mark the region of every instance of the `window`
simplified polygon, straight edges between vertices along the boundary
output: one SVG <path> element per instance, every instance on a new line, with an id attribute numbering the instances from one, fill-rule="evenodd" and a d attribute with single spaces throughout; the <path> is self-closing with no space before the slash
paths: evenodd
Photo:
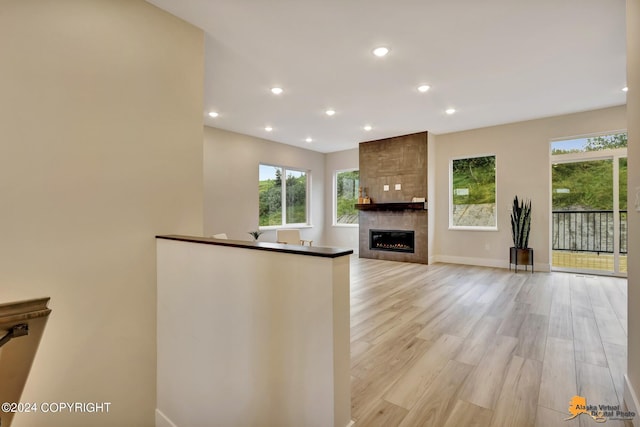
<path id="1" fill-rule="evenodd" d="M 450 203 L 450 228 L 497 230 L 496 206 L 496 155 L 487 156 L 453 159 L 450 165 L 450 180 L 451 184 Z"/>
<path id="2" fill-rule="evenodd" d="M 343 170 L 336 171 L 334 180 L 335 184 L 334 193 L 334 225 L 358 225 L 358 212 L 354 206 L 357 203 L 359 194 L 359 170 Z"/>
<path id="3" fill-rule="evenodd" d="M 551 141 L 551 155 L 557 155 L 584 153 L 598 151 L 618 149 L 622 149 L 627 148 L 627 132 L 620 132 L 616 133 L 604 134 L 566 140 Z"/>
<path id="4" fill-rule="evenodd" d="M 308 171 L 289 169 L 284 167 L 260 164 L 259 169 L 259 227 L 277 226 L 308 223 Z"/>

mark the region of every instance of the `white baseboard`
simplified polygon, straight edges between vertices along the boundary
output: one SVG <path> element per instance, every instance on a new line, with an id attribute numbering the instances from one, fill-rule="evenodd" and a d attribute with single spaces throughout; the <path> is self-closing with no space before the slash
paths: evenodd
<path id="1" fill-rule="evenodd" d="M 436 255 L 429 258 L 429 264 L 439 262 L 446 263 L 488 267 L 509 269 L 509 260 L 472 257 L 463 257 L 443 255 Z M 545 263 L 534 263 L 534 271 L 545 272 L 550 272 L 550 265 Z M 519 271 L 524 271 L 524 267 L 519 265 Z M 514 268 L 512 264 L 512 269 Z"/>
<path id="2" fill-rule="evenodd" d="M 469 265 L 489 267 L 500 268 L 508 268 L 508 261 L 485 258 L 469 257 L 465 257 L 442 255 L 434 255 L 435 262 Z"/>
<path id="3" fill-rule="evenodd" d="M 172 422 L 167 416 L 158 409 L 156 408 L 155 412 L 156 418 L 155 423 L 155 427 L 177 427 L 177 425 Z M 351 419 L 350 423 L 345 426 L 346 427 L 351 427 L 355 425 L 355 421 Z"/>
<path id="4" fill-rule="evenodd" d="M 639 414 L 640 406 L 640 402 L 637 395 L 634 390 L 631 384 L 627 375 L 624 375 L 624 396 L 623 398 L 628 410 Z M 632 421 L 633 427 L 640 427 L 640 419 L 637 414 L 636 416 Z"/>
<path id="5" fill-rule="evenodd" d="M 155 418 L 155 427 L 177 427 L 177 425 L 172 422 L 163 412 L 156 408 L 155 413 L 156 417 Z"/>

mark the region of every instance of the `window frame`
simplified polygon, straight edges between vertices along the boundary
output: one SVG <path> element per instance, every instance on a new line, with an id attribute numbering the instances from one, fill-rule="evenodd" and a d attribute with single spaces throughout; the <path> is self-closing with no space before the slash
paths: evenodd
<path id="1" fill-rule="evenodd" d="M 298 228 L 308 228 L 312 227 L 311 218 L 311 170 L 303 168 L 293 167 L 268 163 L 260 162 L 258 166 L 258 184 L 260 181 L 260 167 L 264 166 L 282 169 L 281 182 L 282 182 L 281 193 L 281 204 L 282 208 L 281 215 L 281 224 L 277 225 L 268 225 L 264 226 L 258 225 L 259 230 L 272 230 L 295 227 Z M 287 171 L 301 172 L 305 174 L 306 178 L 305 199 L 305 213 L 306 221 L 299 223 L 290 223 L 286 222 L 287 214 L 286 201 L 287 189 L 287 182 L 286 184 Z M 260 193 L 258 190 L 258 224 L 260 223 Z"/>
<path id="2" fill-rule="evenodd" d="M 498 156 L 494 153 L 486 153 L 483 154 L 459 156 L 451 158 L 449 162 L 449 215 L 449 230 L 478 231 L 499 231 L 498 224 L 499 209 L 498 194 Z M 480 158 L 483 157 L 494 157 L 494 181 L 495 225 L 485 226 L 455 225 L 453 215 L 454 208 L 453 197 L 453 167 L 454 161 L 468 159 Z"/>
<path id="3" fill-rule="evenodd" d="M 332 201 L 333 199 L 332 214 L 332 225 L 335 227 L 341 227 L 350 228 L 359 227 L 359 222 L 351 224 L 343 223 L 338 223 L 337 220 L 338 196 L 337 192 L 338 182 L 338 174 L 340 173 L 358 171 L 359 173 L 359 168 L 349 168 L 345 169 L 339 169 L 334 171 L 333 176 L 333 194 Z"/>

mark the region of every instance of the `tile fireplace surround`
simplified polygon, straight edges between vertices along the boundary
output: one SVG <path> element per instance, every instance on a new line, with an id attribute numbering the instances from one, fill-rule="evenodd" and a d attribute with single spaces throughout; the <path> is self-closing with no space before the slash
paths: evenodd
<path id="1" fill-rule="evenodd" d="M 359 218 L 360 227 L 359 236 L 359 257 L 364 258 L 380 259 L 387 260 L 428 264 L 427 243 L 427 210 L 405 210 L 403 211 L 359 211 Z M 407 252 L 394 252 L 369 249 L 369 229 L 382 230 L 406 230 L 415 232 L 415 245 L 413 253 Z"/>
<path id="2" fill-rule="evenodd" d="M 413 197 L 427 197 L 427 132 L 361 143 L 359 147 L 360 184 L 374 203 L 378 205 L 376 209 L 359 210 L 359 257 L 365 258 L 379 259 L 427 264 L 428 260 L 428 223 L 427 210 L 417 209 L 399 209 L 395 208 L 385 209 L 384 203 L 410 202 Z M 415 231 L 415 246 L 414 253 L 377 250 L 369 248 L 370 229 L 377 230 L 398 230 Z M 396 184 L 400 184 L 400 189 L 396 190 Z"/>

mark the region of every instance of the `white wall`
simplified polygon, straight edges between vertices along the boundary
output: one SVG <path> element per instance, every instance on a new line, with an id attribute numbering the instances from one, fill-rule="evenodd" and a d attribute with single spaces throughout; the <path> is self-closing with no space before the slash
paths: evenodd
<path id="1" fill-rule="evenodd" d="M 109 414 L 17 414 L 13 426 L 153 426 L 155 405 L 156 313 L 155 235 L 169 233 L 199 234 L 202 230 L 202 128 L 203 32 L 140 0 L 0 0 L 0 263 L 0 302 L 50 295 L 52 312 L 21 401 L 26 402 L 112 402 Z"/>
<path id="2" fill-rule="evenodd" d="M 631 208 L 636 205 L 636 192 L 640 185 L 640 0 L 627 0 L 627 84 L 629 88 L 627 95 L 628 147 L 628 195 L 629 217 L 628 292 L 628 379 L 627 386 L 631 386 L 636 395 L 635 410 L 640 412 L 640 405 L 637 399 L 640 392 L 640 250 L 640 213 Z M 636 427 L 640 425 L 640 415 L 633 421 Z M 631 403 L 627 397 L 627 404 Z"/>
<path id="3" fill-rule="evenodd" d="M 205 127 L 204 135 L 204 231 L 206 236 L 218 233 L 226 233 L 230 239 L 251 240 L 247 232 L 258 229 L 258 171 L 260 163 L 264 163 L 302 169 L 311 170 L 311 217 L 312 227 L 301 229 L 302 238 L 314 241 L 314 245 L 324 245 L 323 232 L 325 220 L 325 177 L 324 154 L 287 145 L 215 128 Z M 276 233 L 272 229 L 261 236 L 260 241 L 276 242 Z"/>
<path id="4" fill-rule="evenodd" d="M 434 237 L 434 258 L 440 261 L 502 267 L 508 267 L 508 249 L 512 244 L 509 214 L 514 195 L 531 199 L 533 207 L 532 230 L 530 245 L 535 251 L 536 269 L 550 269 L 550 188 L 549 143 L 550 139 L 626 129 L 627 123 L 625 105 L 605 109 L 509 124 L 435 136 L 435 204 L 430 202 L 430 214 L 435 216 L 434 230 L 430 230 Z M 495 153 L 497 169 L 497 201 L 498 231 L 465 231 L 448 229 L 449 163 L 452 158 Z"/>
<path id="5" fill-rule="evenodd" d="M 325 195 L 325 241 L 326 245 L 353 249 L 356 254 L 359 248 L 358 237 L 359 228 L 356 223 L 354 226 L 347 226 L 341 225 L 337 226 L 333 224 L 334 200 L 334 175 L 336 170 L 359 169 L 359 148 L 331 153 L 326 154 L 325 174 L 326 178 Z"/>

